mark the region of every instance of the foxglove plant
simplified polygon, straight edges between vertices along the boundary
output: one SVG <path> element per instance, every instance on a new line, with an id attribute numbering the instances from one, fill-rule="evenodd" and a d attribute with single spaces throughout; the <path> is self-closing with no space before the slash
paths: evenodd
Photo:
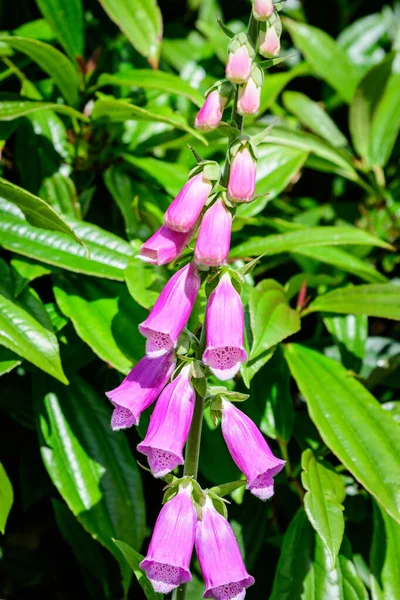
<path id="1" fill-rule="evenodd" d="M 168 281 L 147 318 L 139 326 L 140 333 L 146 337 L 146 354 L 118 387 L 107 394 L 114 407 L 111 425 L 115 430 L 137 425 L 141 413 L 157 399 L 146 435 L 136 449 L 147 457 L 152 474 L 167 481 L 164 505 L 157 520 L 146 557 L 141 564 L 156 592 L 167 594 L 176 589 L 176 599 L 184 600 L 187 581 L 191 579 L 190 564 L 194 543 L 206 586 L 204 597 L 220 600 L 243 600 L 254 579 L 247 573 L 233 532 L 227 520 L 225 505 L 221 497 L 239 486 L 237 481 L 204 492 L 197 482 L 197 475 L 203 414 L 206 402 L 213 420 L 221 420 L 223 436 L 234 461 L 246 478 L 238 483 L 262 500 L 270 499 L 274 489 L 273 477 L 280 472 L 286 462 L 274 456 L 262 434 L 250 418 L 231 403 L 249 396 L 208 385 L 208 376 L 213 375 L 223 381 L 234 378 L 247 358 L 244 330 L 244 310 L 241 298 L 243 275 L 227 264 L 232 225 L 238 205 L 252 201 L 256 193 L 257 147 L 265 134 L 250 137 L 242 134 L 244 115 L 254 116 L 259 111 L 263 74 L 263 63 L 257 61 L 257 52 L 267 56 L 275 56 L 279 50 L 280 20 L 271 0 L 254 0 L 247 33 L 234 34 L 221 24 L 230 39 L 225 80 L 217 82 L 206 94 L 205 102 L 195 119 L 195 127 L 206 133 L 220 127 L 224 110 L 234 97 L 231 122 L 223 124 L 230 140 L 224 168 L 195 154 L 196 164 L 182 189 L 166 211 L 162 227 L 142 245 L 138 258 L 155 265 L 165 265 L 181 257 L 180 267 Z M 203 284 L 207 298 L 206 314 L 199 338 L 186 329 L 200 289 Z M 178 478 L 171 473 L 184 463 L 183 477 Z M 198 231 L 194 249 L 188 247 Z M 186 442 L 185 461 L 182 453 Z"/>

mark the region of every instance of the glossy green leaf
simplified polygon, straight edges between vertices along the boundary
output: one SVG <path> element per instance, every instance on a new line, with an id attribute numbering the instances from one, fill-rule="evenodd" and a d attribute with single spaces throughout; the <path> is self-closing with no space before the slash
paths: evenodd
<path id="1" fill-rule="evenodd" d="M 21 100 L 0 100 L 0 121 L 9 121 L 41 112 L 50 110 L 87 122 L 89 121 L 88 117 L 69 106 L 48 102 L 42 102 L 25 99 L 21 97 Z"/>
<path id="2" fill-rule="evenodd" d="M 204 96 L 191 86 L 184 80 L 176 75 L 162 71 L 156 71 L 144 69 L 136 69 L 129 71 L 123 71 L 113 74 L 102 73 L 99 78 L 97 84 L 99 87 L 108 86 L 118 86 L 137 87 L 147 89 L 154 89 L 176 95 L 181 95 L 188 98 L 195 104 L 200 107 L 204 101 Z"/>
<path id="3" fill-rule="evenodd" d="M 400 73 L 396 72 L 390 76 L 384 91 L 374 113 L 371 129 L 371 136 L 369 157 L 372 166 L 381 167 L 385 166 L 391 154 L 400 130 Z"/>
<path id="4" fill-rule="evenodd" d="M 290 19 L 284 19 L 284 23 L 287 27 L 297 49 L 301 51 L 308 62 L 316 73 L 320 77 L 332 86 L 342 97 L 346 102 L 350 102 L 352 98 L 358 82 L 358 72 L 353 65 L 342 48 L 325 32 L 317 28 L 304 23 L 294 21 Z"/>
<path id="5" fill-rule="evenodd" d="M 336 315 L 334 316 L 324 316 L 324 323 L 338 345 L 343 365 L 347 368 L 358 373 L 361 367 L 365 353 L 365 347 L 368 336 L 368 317 L 364 315 Z"/>
<path id="6" fill-rule="evenodd" d="M 112 197 L 114 199 L 120 210 L 124 220 L 126 233 L 129 239 L 131 239 L 137 236 L 139 227 L 138 217 L 135 213 L 134 203 L 135 193 L 135 183 L 131 177 L 122 169 L 118 165 L 114 165 L 105 171 L 104 176 L 104 182 Z"/>
<path id="7" fill-rule="evenodd" d="M 378 501 L 391 516 L 400 522 L 400 482 L 397 476 L 400 466 L 400 430 L 399 426 L 364 387 L 361 383 L 349 374 L 344 367 L 335 361 L 303 346 L 291 344 L 286 347 L 286 358 L 293 376 L 307 402 L 310 417 L 317 427 L 324 442 L 353 475 Z M 373 440 L 373 451 L 371 451 L 371 440 Z"/>
<path id="8" fill-rule="evenodd" d="M 298 230 L 276 235 L 272 235 L 265 237 L 253 237 L 249 240 L 233 248 L 230 254 L 230 258 L 235 258 L 253 256 L 259 256 L 265 253 L 269 256 L 285 252 L 295 251 L 299 248 L 308 247 L 308 248 L 321 246 L 334 245 L 368 245 L 386 248 L 391 248 L 388 244 L 382 240 L 362 230 L 347 226 L 327 227 L 316 227 Z"/>
<path id="9" fill-rule="evenodd" d="M 63 54 L 52 46 L 48 44 L 32 39 L 15 36 L 11 37 L 7 36 L 1 36 L 0 41 L 4 42 L 13 49 L 27 55 L 35 62 L 52 78 L 67 102 L 73 105 L 77 102 L 79 89 L 79 78 L 77 70 L 70 60 Z"/>
<path id="10" fill-rule="evenodd" d="M 57 212 L 67 216 L 79 218 L 81 217 L 81 209 L 75 185 L 71 178 L 57 172 L 43 181 L 40 191 L 41 197 L 53 207 Z"/>
<path id="11" fill-rule="evenodd" d="M 68 221 L 72 226 L 76 235 L 84 241 L 90 255 L 84 247 L 73 240 L 67 235 L 57 232 L 47 232 L 29 225 L 20 211 L 8 203 L 0 200 L 0 245 L 7 249 L 42 262 L 67 269 L 74 272 L 123 281 L 125 268 L 129 265 L 129 258 L 133 253 L 132 247 L 128 243 L 117 236 L 89 223 L 85 223 L 69 218 Z"/>
<path id="12" fill-rule="evenodd" d="M 139 259 L 133 259 L 125 271 L 125 280 L 129 291 L 132 297 L 141 306 L 149 310 L 153 306 L 164 286 L 166 282 L 166 278 L 162 274 L 160 269 L 154 266 L 144 262 Z"/>
<path id="13" fill-rule="evenodd" d="M 152 157 L 137 157 L 132 155 L 124 154 L 123 157 L 125 161 L 141 170 L 154 179 L 172 196 L 176 196 L 188 179 L 188 169 L 182 165 L 159 160 Z"/>
<path id="14" fill-rule="evenodd" d="M 341 147 L 349 145 L 345 137 L 328 114 L 325 111 L 320 104 L 312 100 L 307 95 L 298 92 L 289 91 L 284 93 L 282 98 L 285 108 L 297 117 L 300 123 L 308 129 L 326 140 L 336 147 Z"/>
<path id="15" fill-rule="evenodd" d="M 161 13 L 156 0 L 131 0 L 128 3 L 124 0 L 99 0 L 104 9 L 112 21 L 118 26 L 138 52 L 148 59 L 153 68 L 157 69 L 163 28 Z"/>
<path id="16" fill-rule="evenodd" d="M 378 505 L 374 504 L 373 519 L 374 526 L 372 544 L 370 556 L 371 576 L 371 588 L 373 600 L 388 600 L 397 598 L 400 594 L 400 525 L 380 509 Z"/>
<path id="17" fill-rule="evenodd" d="M 7 519 L 13 503 L 13 498 L 14 500 L 12 485 L 2 464 L 0 462 L 0 532 L 4 535 Z"/>
<path id="18" fill-rule="evenodd" d="M 357 315 L 364 315 L 381 317 L 391 319 L 400 320 L 400 286 L 388 283 L 389 284 L 369 284 L 339 288 L 328 293 L 317 297 L 310 305 L 305 312 L 309 313 L 319 311 L 338 313 L 349 313 Z"/>
<path id="19" fill-rule="evenodd" d="M 17 299 L 13 297 L 13 283 L 6 262 L 0 261 L 0 344 L 17 354 L 64 383 L 68 383 L 61 366 L 58 343 L 46 311 L 42 303 L 36 294 L 27 287 Z"/>
<path id="20" fill-rule="evenodd" d="M 165 123 L 190 134 L 208 146 L 208 143 L 202 134 L 188 125 L 188 123 L 184 116 L 169 109 L 160 107 L 157 111 L 152 111 L 133 104 L 125 100 L 120 100 L 107 97 L 103 97 L 95 102 L 92 114 L 93 121 L 122 122 L 130 120 L 157 122 Z"/>
<path id="21" fill-rule="evenodd" d="M 29 283 L 34 280 L 50 273 L 52 271 L 47 267 L 29 259 L 19 258 L 15 257 L 11 259 L 10 263 L 12 270 L 12 275 L 14 282 L 14 295 L 18 296 Z"/>
<path id="22" fill-rule="evenodd" d="M 34 397 L 40 437 L 41 454 L 46 468 L 54 484 L 72 512 L 88 532 L 111 551 L 120 561 L 125 580 L 129 579 L 130 569 L 111 539 L 117 536 L 134 547 L 139 548 L 144 538 L 145 518 L 145 507 L 140 473 L 125 436 L 113 433 L 109 424 L 111 413 L 107 400 L 98 396 L 92 388 L 82 379 L 73 377 L 68 388 L 57 385 L 50 381 L 38 382 Z"/>
<path id="23" fill-rule="evenodd" d="M 301 62 L 290 69 L 290 70 L 279 73 L 272 73 L 266 72 L 265 74 L 263 86 L 261 91 L 260 106 L 259 114 L 261 114 L 271 107 L 275 102 L 282 91 L 295 77 L 309 75 L 311 70 L 309 66 L 306 62 Z"/>
<path id="24" fill-rule="evenodd" d="M 55 278 L 54 292 L 58 306 L 65 315 L 71 319 L 77 333 L 93 350 L 101 359 L 123 373 L 128 373 L 134 363 L 140 359 L 144 352 L 144 338 L 138 333 L 137 324 L 146 319 L 147 312 L 133 300 L 124 284 L 95 278 L 80 277 L 72 275 L 60 275 Z"/>
<path id="25" fill-rule="evenodd" d="M 247 362 L 242 368 L 243 378 L 248 388 L 252 378 L 271 355 L 269 351 L 279 342 L 300 330 L 300 318 L 299 313 L 290 307 L 282 287 L 279 283 L 271 279 L 265 279 L 249 291 L 249 305 L 251 332 L 252 336 L 250 353 Z"/>
<path id="26" fill-rule="evenodd" d="M 73 238 L 78 242 L 83 243 L 70 226 L 45 202 L 38 197 L 23 189 L 1 178 L 0 179 L 0 197 L 16 205 L 24 214 L 28 222 L 32 225 L 45 229 L 59 232 L 67 234 Z"/>
<path id="27" fill-rule="evenodd" d="M 83 21 L 83 11 L 82 0 L 68 0 L 68 3 L 61 0 L 36 0 L 39 9 L 53 31 L 58 40 L 73 61 L 78 56 L 83 56 L 84 44 Z"/>
<path id="28" fill-rule="evenodd" d="M 8 373 L 15 368 L 21 364 L 21 359 L 13 352 L 8 349 L 9 348 L 0 347 L 0 376 Z"/>
<path id="29" fill-rule="evenodd" d="M 140 585 L 144 593 L 147 600 L 161 600 L 162 595 L 155 592 L 144 571 L 139 567 L 140 563 L 144 558 L 142 555 L 127 544 L 119 540 L 114 539 L 114 543 L 119 549 L 121 551 L 132 570 Z"/>
<path id="30" fill-rule="evenodd" d="M 336 559 L 342 542 L 344 531 L 343 501 L 346 495 L 345 487 L 340 476 L 328 465 L 316 459 L 311 450 L 307 449 L 303 452 L 301 461 L 302 469 L 302 484 L 306 491 L 304 502 L 305 511 L 311 524 L 320 537 L 328 553 L 331 570 L 335 565 Z"/>

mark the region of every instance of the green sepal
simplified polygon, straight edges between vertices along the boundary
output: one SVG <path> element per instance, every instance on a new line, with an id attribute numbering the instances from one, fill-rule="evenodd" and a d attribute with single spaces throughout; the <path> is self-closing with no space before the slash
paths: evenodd
<path id="1" fill-rule="evenodd" d="M 269 135 L 272 130 L 276 125 L 278 121 L 279 120 L 275 120 L 274 122 L 262 131 L 252 137 L 251 141 L 254 146 L 256 147 L 260 144 L 264 142 L 265 138 Z"/>
<path id="2" fill-rule="evenodd" d="M 230 494 L 234 491 L 243 487 L 247 484 L 247 479 L 242 479 L 236 481 L 223 484 L 210 488 L 209 493 L 213 493 L 220 497 L 223 497 Z"/>
<path id="3" fill-rule="evenodd" d="M 217 16 L 217 22 L 222 31 L 226 34 L 228 38 L 232 39 L 235 35 L 235 33 L 224 24 L 218 15 Z"/>
<path id="4" fill-rule="evenodd" d="M 240 32 L 233 37 L 230 42 L 228 48 L 228 53 L 233 54 L 243 46 L 245 45 L 249 54 L 250 58 L 254 59 L 256 55 L 255 47 L 252 41 L 248 35 L 244 32 Z"/>
<path id="5" fill-rule="evenodd" d="M 288 56 L 272 58 L 273 59 L 267 59 L 257 63 L 259 67 L 260 67 L 265 70 L 272 67 L 277 65 L 285 61 L 290 58 L 293 58 L 294 55 L 288 55 Z"/>
<path id="6" fill-rule="evenodd" d="M 237 271 L 240 275 L 244 277 L 245 275 L 249 274 L 253 271 L 257 264 L 261 259 L 263 257 L 268 253 L 268 250 L 262 254 L 244 265 L 243 266 L 238 268 Z"/>
<path id="7" fill-rule="evenodd" d="M 227 520 L 228 518 L 228 513 L 226 505 L 226 501 L 221 498 L 213 492 L 209 491 L 207 495 L 210 497 L 213 503 L 214 507 L 217 511 L 219 513 Z"/>

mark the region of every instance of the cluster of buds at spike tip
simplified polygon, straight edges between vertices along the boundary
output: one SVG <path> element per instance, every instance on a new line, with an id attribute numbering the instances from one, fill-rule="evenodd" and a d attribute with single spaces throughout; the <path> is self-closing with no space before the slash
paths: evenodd
<path id="1" fill-rule="evenodd" d="M 263 56 L 267 58 L 274 58 L 280 53 L 280 39 L 282 32 L 282 25 L 281 20 L 277 12 L 274 12 L 272 16 L 265 22 L 260 25 L 258 52 Z"/>
<path id="2" fill-rule="evenodd" d="M 196 129 L 206 132 L 211 131 L 217 128 L 221 122 L 224 109 L 228 105 L 232 98 L 234 93 L 234 86 L 229 80 L 223 80 L 218 82 L 206 92 L 206 98 L 202 107 L 196 117 L 194 124 Z"/>
<path id="3" fill-rule="evenodd" d="M 251 75 L 246 83 L 239 87 L 237 106 L 237 111 L 241 116 L 254 115 L 258 113 L 260 106 L 261 92 L 264 78 L 264 74 L 261 67 L 254 63 L 252 67 Z"/>
<path id="4" fill-rule="evenodd" d="M 228 49 L 228 59 L 226 67 L 226 76 L 232 83 L 243 84 L 248 80 L 251 74 L 252 65 L 256 54 L 254 46 L 251 40 L 247 34 L 242 32 L 234 36 L 231 40 Z"/>
<path id="5" fill-rule="evenodd" d="M 251 143 L 251 140 L 245 136 L 240 136 L 231 146 L 229 150 L 230 166 L 229 178 L 227 192 L 230 201 L 239 203 L 252 201 L 255 192 L 256 178 L 257 154 L 257 149 L 255 145 Z"/>

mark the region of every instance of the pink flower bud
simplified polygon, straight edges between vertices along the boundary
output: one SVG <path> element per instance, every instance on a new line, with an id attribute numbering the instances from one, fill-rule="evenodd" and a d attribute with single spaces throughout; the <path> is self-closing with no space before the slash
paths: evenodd
<path id="1" fill-rule="evenodd" d="M 157 300 L 147 319 L 139 325 L 139 332 L 147 338 L 146 347 L 147 354 L 151 357 L 161 356 L 175 347 L 179 336 L 189 318 L 200 287 L 200 280 L 194 263 L 189 263 L 170 278 Z"/>
<path id="2" fill-rule="evenodd" d="M 158 400 L 152 414 L 148 430 L 144 440 L 136 447 L 139 451 L 147 456 L 150 468 L 155 477 L 163 477 L 179 465 L 184 463 L 182 452 L 189 432 L 195 403 L 195 393 L 190 383 L 190 365 L 186 365 L 172 382 L 165 387 Z"/>
<path id="3" fill-rule="evenodd" d="M 196 117 L 194 124 L 195 128 L 206 132 L 211 131 L 218 127 L 222 118 L 223 111 L 228 101 L 227 97 L 222 95 L 218 89 L 215 89 L 208 94 L 202 107 Z"/>
<path id="4" fill-rule="evenodd" d="M 264 21 L 270 18 L 274 12 L 274 6 L 272 0 L 253 0 L 253 15 L 256 20 Z"/>
<path id="5" fill-rule="evenodd" d="M 244 314 L 242 302 L 240 296 L 233 286 L 229 274 L 225 273 L 218 284 L 209 297 L 206 312 L 206 349 L 203 355 L 203 361 L 219 379 L 224 380 L 232 378 L 238 371 L 241 364 L 247 360 L 247 356 L 244 346 Z"/>
<path id="6" fill-rule="evenodd" d="M 151 358 L 144 356 L 135 366 L 123 381 L 118 387 L 105 393 L 115 408 L 112 416 L 111 425 L 113 430 L 117 430 L 130 427 L 139 423 L 140 414 L 153 403 L 164 387 L 174 371 L 175 365 L 175 358 L 172 352 L 157 358 Z"/>
<path id="7" fill-rule="evenodd" d="M 237 110 L 239 114 L 243 116 L 250 115 L 255 115 L 259 111 L 260 105 L 261 91 L 262 87 L 257 85 L 253 77 L 251 77 L 244 85 L 239 87 L 239 92 L 237 106 Z"/>
<path id="8" fill-rule="evenodd" d="M 235 50 L 229 52 L 228 61 L 226 67 L 226 77 L 232 82 L 241 84 L 246 82 L 249 78 L 251 74 L 251 70 L 253 59 L 250 55 L 247 45 L 245 43 Z"/>
<path id="9" fill-rule="evenodd" d="M 202 220 L 198 237 L 195 248 L 195 259 L 198 264 L 210 266 L 218 266 L 224 263 L 229 253 L 232 221 L 232 216 L 221 199 L 218 199 L 205 213 Z"/>
<path id="10" fill-rule="evenodd" d="M 246 588 L 254 584 L 254 578 L 247 573 L 233 530 L 228 522 L 214 507 L 211 498 L 207 497 L 206 502 L 202 509 L 202 518 L 197 524 L 195 547 L 205 584 L 204 598 L 214 598 L 218 600 L 243 600 L 246 593 Z"/>
<path id="11" fill-rule="evenodd" d="M 274 58 L 279 54 L 280 50 L 280 34 L 281 26 L 276 27 L 268 23 L 263 27 L 261 28 L 259 36 L 259 45 L 258 50 L 261 55 L 267 58 Z"/>
<path id="12" fill-rule="evenodd" d="M 191 581 L 190 564 L 195 538 L 197 515 L 191 499 L 191 486 L 187 487 L 180 486 L 178 494 L 163 506 L 156 522 L 146 558 L 140 563 L 140 567 L 144 570 L 155 591 L 163 594 L 167 594 L 180 585 Z"/>
<path id="13" fill-rule="evenodd" d="M 164 265 L 174 260 L 179 256 L 191 239 L 193 235 L 193 230 L 185 233 L 175 231 L 163 225 L 160 229 L 155 232 L 142 246 L 138 258 L 146 262 L 156 265 Z"/>
<path id="14" fill-rule="evenodd" d="M 256 162 L 246 145 L 239 150 L 234 157 L 231 163 L 228 186 L 228 198 L 235 202 L 251 202 L 255 193 L 256 171 Z"/>
<path id="15" fill-rule="evenodd" d="M 245 414 L 228 401 L 223 398 L 222 425 L 222 433 L 231 455 L 238 468 L 243 472 L 247 479 L 247 488 L 254 495 L 263 500 L 270 498 L 274 492 L 274 484 L 273 477 L 281 471 L 285 464 L 283 460 L 276 458 L 271 451 L 265 439 L 253 421 Z"/>
<path id="16" fill-rule="evenodd" d="M 184 232 L 189 232 L 195 225 L 197 220 L 212 189 L 212 183 L 204 175 L 204 170 L 188 180 L 178 195 L 173 201 L 167 210 L 164 217 L 164 224 L 175 231 Z"/>

